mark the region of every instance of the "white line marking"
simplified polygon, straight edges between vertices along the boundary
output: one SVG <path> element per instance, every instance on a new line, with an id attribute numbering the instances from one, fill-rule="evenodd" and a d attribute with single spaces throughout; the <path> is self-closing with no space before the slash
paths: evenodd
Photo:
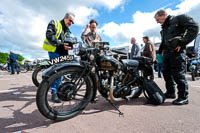
<path id="1" fill-rule="evenodd" d="M 0 93 L 4 93 L 17 91 L 19 89 L 15 89 L 11 90 L 1 90 Z"/>
<path id="2" fill-rule="evenodd" d="M 200 88 L 200 86 L 192 85 L 189 86 L 193 87 Z"/>
<path id="3" fill-rule="evenodd" d="M 5 79 L 0 79 L 1 80 L 12 80 L 17 78 L 11 78 L 7 79 L 3 78 Z"/>

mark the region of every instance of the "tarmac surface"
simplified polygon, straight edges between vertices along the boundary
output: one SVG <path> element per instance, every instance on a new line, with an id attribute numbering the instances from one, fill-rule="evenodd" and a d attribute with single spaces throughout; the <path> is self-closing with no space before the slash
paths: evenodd
<path id="1" fill-rule="evenodd" d="M 187 73 L 187 77 L 189 85 L 189 104 L 181 106 L 172 105 L 171 103 L 174 99 L 167 99 L 164 104 L 157 106 L 152 105 L 148 103 L 147 99 L 142 95 L 138 98 L 130 101 L 114 102 L 117 107 L 124 113 L 124 117 L 119 117 L 118 113 L 102 96 L 98 95 L 99 101 L 94 104 L 89 104 L 85 110 L 81 114 L 74 118 L 65 121 L 59 122 L 55 122 L 47 119 L 40 114 L 36 106 L 35 97 L 37 89 L 33 84 L 31 78 L 32 72 L 23 73 L 11 75 L 7 72 L 0 71 L 0 133 L 62 133 L 200 133 L 200 78 L 196 81 L 191 81 L 191 77 Z M 155 78 L 155 82 L 165 91 L 165 83 L 163 78 Z"/>

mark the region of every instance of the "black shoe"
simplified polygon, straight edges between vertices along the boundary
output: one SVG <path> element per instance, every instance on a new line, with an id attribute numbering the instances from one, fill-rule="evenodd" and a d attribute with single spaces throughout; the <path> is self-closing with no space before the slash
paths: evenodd
<path id="1" fill-rule="evenodd" d="M 171 93 L 165 93 L 164 96 L 165 94 L 165 98 L 172 99 L 176 98 L 175 94 L 174 93 L 170 94 Z"/>
<path id="2" fill-rule="evenodd" d="M 51 98 L 52 101 L 56 103 L 61 103 L 61 101 L 58 97 L 57 94 L 53 94 Z"/>
<path id="3" fill-rule="evenodd" d="M 189 102 L 189 100 L 188 99 L 184 99 L 178 98 L 172 102 L 172 104 L 177 105 L 182 105 L 190 103 Z"/>

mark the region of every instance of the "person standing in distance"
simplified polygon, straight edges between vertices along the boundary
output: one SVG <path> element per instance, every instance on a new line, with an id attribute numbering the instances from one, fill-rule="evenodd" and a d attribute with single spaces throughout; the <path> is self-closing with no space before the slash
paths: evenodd
<path id="1" fill-rule="evenodd" d="M 140 48 L 138 44 L 137 45 L 136 40 L 133 36 L 131 39 L 132 49 L 131 47 L 130 59 L 131 59 L 136 56 L 139 56 L 140 54 Z"/>

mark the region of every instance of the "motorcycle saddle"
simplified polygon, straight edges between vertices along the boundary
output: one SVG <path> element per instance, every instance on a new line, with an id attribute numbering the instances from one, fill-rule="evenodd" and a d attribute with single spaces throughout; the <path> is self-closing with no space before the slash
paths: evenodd
<path id="1" fill-rule="evenodd" d="M 139 62 L 137 60 L 123 59 L 122 61 L 124 65 L 126 65 L 130 67 L 138 67 L 139 66 Z"/>

